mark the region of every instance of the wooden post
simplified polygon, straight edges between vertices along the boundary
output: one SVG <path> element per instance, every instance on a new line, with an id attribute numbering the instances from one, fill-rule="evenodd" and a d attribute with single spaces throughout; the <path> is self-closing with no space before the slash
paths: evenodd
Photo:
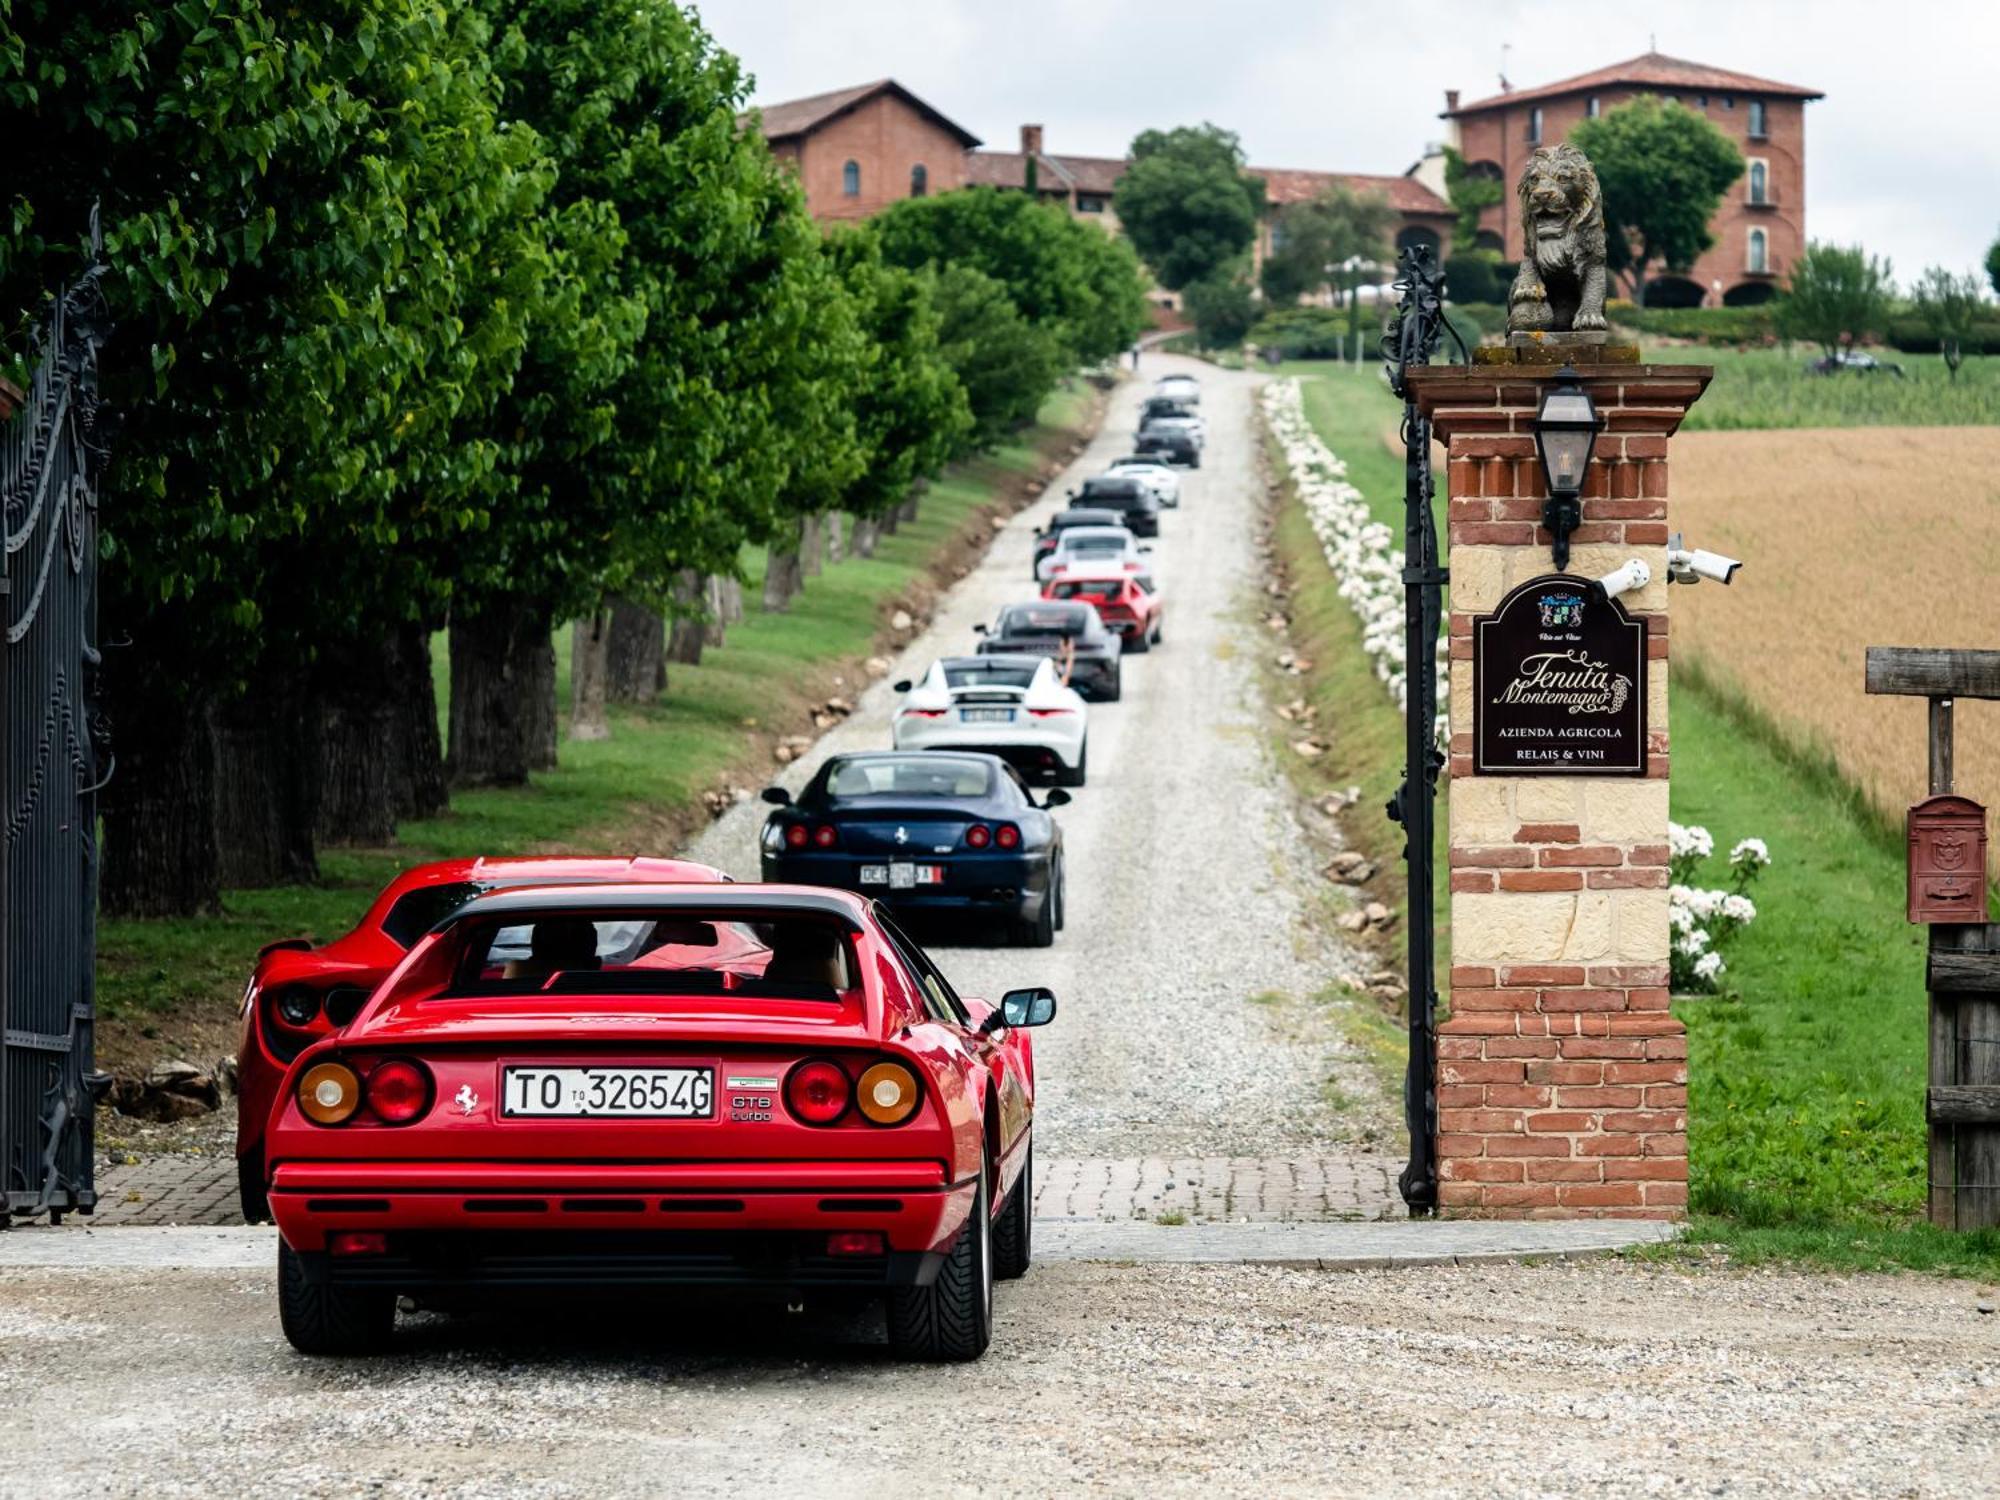
<path id="1" fill-rule="evenodd" d="M 1972 923 L 1930 926 L 1927 962 L 1929 1045 L 1927 1105 L 1928 1143 L 1928 1218 L 1939 1227 L 1962 1230 L 2000 1226 L 2000 924 Z M 2000 652 L 1871 647 L 1866 654 L 1866 689 L 1869 693 L 1921 696 L 1928 700 L 1927 761 L 1930 794 L 1953 792 L 1953 705 L 1955 697 L 2000 698 Z M 1987 872 L 1978 872 L 1983 891 Z"/>

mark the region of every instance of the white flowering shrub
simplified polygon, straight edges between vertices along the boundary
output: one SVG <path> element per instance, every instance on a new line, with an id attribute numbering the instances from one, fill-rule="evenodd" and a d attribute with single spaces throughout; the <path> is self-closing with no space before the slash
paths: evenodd
<path id="1" fill-rule="evenodd" d="M 1405 553 L 1394 545 L 1391 529 L 1372 519 L 1364 496 L 1347 480 L 1345 463 L 1333 455 L 1305 417 L 1298 379 L 1269 380 L 1262 389 L 1262 405 L 1267 424 L 1283 455 L 1291 480 L 1337 581 L 1337 591 L 1361 621 L 1364 653 L 1399 709 L 1407 706 L 1402 568 Z M 1437 648 L 1439 680 L 1442 685 L 1448 671 L 1448 644 L 1441 634 Z M 1435 724 L 1439 740 L 1448 740 L 1448 715 L 1441 711 Z"/>
<path id="2" fill-rule="evenodd" d="M 1671 985 L 1676 993 L 1713 993 L 1727 965 L 1720 950 L 1728 938 L 1755 919 L 1757 911 L 1746 890 L 1770 862 L 1769 849 L 1761 839 L 1745 838 L 1731 848 L 1727 889 L 1697 887 L 1694 883 L 1701 866 L 1715 854 L 1714 840 L 1705 828 L 1669 822 L 1671 959 Z"/>

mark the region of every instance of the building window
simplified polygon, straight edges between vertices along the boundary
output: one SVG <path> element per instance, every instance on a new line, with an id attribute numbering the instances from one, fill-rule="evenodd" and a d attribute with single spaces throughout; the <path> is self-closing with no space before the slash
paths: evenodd
<path id="1" fill-rule="evenodd" d="M 1527 139 L 1530 144 L 1539 144 L 1543 138 L 1543 110 L 1539 107 L 1532 107 L 1529 112 L 1527 126 Z"/>
<path id="2" fill-rule="evenodd" d="M 927 195 L 927 170 L 924 164 L 919 163 L 914 165 L 911 170 L 910 183 L 910 196 L 915 197 L 922 197 Z"/>
<path id="3" fill-rule="evenodd" d="M 1762 139 L 1768 135 L 1767 127 L 1766 106 L 1762 100 L 1753 100 L 1748 102 L 1748 135 L 1754 139 Z"/>
<path id="4" fill-rule="evenodd" d="M 1102 195 L 1088 194 L 1079 194 L 1076 201 L 1077 211 L 1081 213 L 1100 214 L 1106 210 L 1106 200 Z"/>
<path id="5" fill-rule="evenodd" d="M 1696 103 L 1698 108 L 1707 109 L 1709 102 L 1709 97 L 1705 94 L 1701 94 L 1696 97 Z"/>
<path id="6" fill-rule="evenodd" d="M 1751 159 L 1748 168 L 1748 202 L 1753 205 L 1764 205 L 1771 202 L 1768 191 L 1768 165 L 1763 159 Z"/>
<path id="7" fill-rule="evenodd" d="M 1587 102 L 1587 117 L 1592 118 L 1599 118 L 1601 113 L 1601 100 L 1599 96 L 1592 95 Z"/>
<path id="8" fill-rule="evenodd" d="M 1766 230 L 1756 228 L 1749 231 L 1746 263 L 1748 272 L 1755 274 L 1764 274 L 1768 272 L 1768 251 Z"/>
<path id="9" fill-rule="evenodd" d="M 1724 95 L 1721 100 L 1722 106 L 1725 110 L 1733 110 L 1735 101 L 1733 95 Z"/>
<path id="10" fill-rule="evenodd" d="M 1282 252 L 1286 242 L 1284 225 L 1280 222 L 1272 224 L 1270 231 L 1270 253 L 1275 254 Z"/>
<path id="11" fill-rule="evenodd" d="M 859 197 L 861 190 L 861 171 L 858 162 L 850 159 L 846 161 L 842 169 L 842 191 L 844 196 Z"/>

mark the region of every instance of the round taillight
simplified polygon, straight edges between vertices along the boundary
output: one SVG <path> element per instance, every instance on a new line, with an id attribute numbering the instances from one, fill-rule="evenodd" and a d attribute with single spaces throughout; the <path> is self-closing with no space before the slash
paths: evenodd
<path id="1" fill-rule="evenodd" d="M 862 1073 L 857 1090 L 857 1103 L 861 1113 L 874 1124 L 888 1126 L 898 1125 L 908 1119 L 916 1110 L 920 1097 L 916 1076 L 901 1063 L 885 1061 L 874 1064 Z"/>
<path id="2" fill-rule="evenodd" d="M 794 849 L 806 848 L 809 838 L 809 833 L 805 824 L 793 823 L 786 827 L 784 836 L 786 845 Z"/>
<path id="3" fill-rule="evenodd" d="M 432 1091 L 429 1073 L 421 1064 L 403 1059 L 391 1059 L 378 1064 L 368 1075 L 366 1089 L 367 1103 L 374 1114 L 386 1124 L 399 1125 L 411 1123 L 421 1117 L 428 1109 Z"/>
<path id="4" fill-rule="evenodd" d="M 823 824 L 815 828 L 812 835 L 814 844 L 820 849 L 831 849 L 837 844 L 838 838 L 837 832 L 834 826 L 829 824 Z"/>
<path id="5" fill-rule="evenodd" d="M 991 832 L 984 824 L 974 824 L 967 831 L 965 836 L 967 845 L 973 848 L 986 848 L 991 840 Z"/>
<path id="6" fill-rule="evenodd" d="M 1012 851 L 1020 846 L 1020 832 L 1016 826 L 1009 824 L 998 825 L 995 834 L 995 841 L 999 848 Z"/>
<path id="7" fill-rule="evenodd" d="M 785 1092 L 787 1104 L 793 1115 L 803 1123 L 816 1126 L 832 1125 L 846 1113 L 853 1088 L 846 1072 L 835 1063 L 824 1060 L 810 1060 L 795 1067 L 786 1080 Z"/>
<path id="8" fill-rule="evenodd" d="M 301 1078 L 297 1090 L 297 1100 L 302 1113 L 319 1125 L 338 1125 L 350 1119 L 360 1107 L 362 1094 L 360 1080 L 351 1068 L 341 1062 L 321 1062 L 308 1069 Z"/>
<path id="9" fill-rule="evenodd" d="M 275 996 L 274 1005 L 279 1018 L 288 1025 L 302 1028 L 310 1025 L 320 1012 L 321 1002 L 317 992 L 305 986 L 292 986 L 279 991 Z"/>

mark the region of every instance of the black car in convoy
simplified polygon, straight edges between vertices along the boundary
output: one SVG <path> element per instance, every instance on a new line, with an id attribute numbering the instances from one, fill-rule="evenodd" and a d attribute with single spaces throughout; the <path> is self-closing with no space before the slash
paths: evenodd
<path id="1" fill-rule="evenodd" d="M 1086 603 L 1044 600 L 1006 606 L 991 627 L 974 626 L 982 638 L 977 652 L 1047 656 L 1069 664 L 1068 684 L 1091 701 L 1117 701 L 1122 695 L 1122 638 L 1103 623 L 1095 608 Z"/>
<path id="2" fill-rule="evenodd" d="M 1118 512 L 1109 524 L 1123 524 L 1138 538 L 1156 538 L 1159 534 L 1159 505 L 1151 488 L 1135 477 L 1116 475 L 1101 475 L 1087 480 L 1081 490 L 1070 492 L 1070 509 L 1091 509 Z"/>
<path id="3" fill-rule="evenodd" d="M 1140 455 L 1173 465 L 1195 469 L 1201 467 L 1201 450 L 1193 435 L 1184 429 L 1156 426 L 1140 430 L 1134 442 L 1135 451 Z"/>
<path id="4" fill-rule="evenodd" d="M 1046 525 L 1035 533 L 1031 559 L 1031 577 L 1039 581 L 1039 564 L 1056 549 L 1061 531 L 1069 528 L 1081 526 L 1124 526 L 1125 518 L 1122 512 L 1102 508 L 1086 507 L 1079 504 L 1055 514 Z"/>
<path id="5" fill-rule="evenodd" d="M 767 882 L 828 886 L 857 891 L 889 906 L 900 917 L 971 918 L 1004 923 L 1010 941 L 1034 947 L 1049 947 L 1063 922 L 1064 885 L 1061 832 L 1048 810 L 1068 803 L 1069 793 L 1054 788 L 1038 803 L 1014 770 L 993 754 L 953 751 L 851 753 L 830 758 L 795 800 L 782 786 L 766 789 L 763 800 L 775 804 L 761 836 L 761 877 Z"/>
<path id="6" fill-rule="evenodd" d="M 1141 407 L 1138 425 L 1141 430 L 1158 418 L 1193 418 L 1198 415 L 1189 405 L 1168 397 L 1156 395 L 1147 399 Z"/>

